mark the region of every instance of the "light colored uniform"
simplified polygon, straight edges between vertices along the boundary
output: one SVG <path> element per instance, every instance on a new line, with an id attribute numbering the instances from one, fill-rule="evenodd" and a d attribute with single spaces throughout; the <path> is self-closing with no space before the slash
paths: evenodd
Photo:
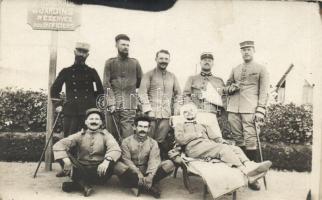
<path id="1" fill-rule="evenodd" d="M 94 132 L 90 132 L 87 130 L 83 130 L 60 140 L 53 147 L 53 151 L 55 160 L 66 158 L 68 158 L 67 152 L 73 147 L 77 147 L 78 152 L 78 156 L 77 158 L 80 163 L 84 165 L 98 165 L 106 158 L 113 160 L 115 162 L 120 158 L 121 154 L 121 150 L 118 144 L 114 138 L 107 130 L 100 129 Z"/>
<path id="2" fill-rule="evenodd" d="M 180 101 L 182 101 L 181 90 L 176 76 L 172 73 L 166 70 L 162 70 L 155 68 L 148 72 L 143 76 L 139 90 L 138 94 L 142 105 L 142 110 L 144 113 L 149 111 L 153 111 L 155 115 L 155 120 L 151 122 L 150 135 L 153 139 L 155 139 L 158 143 L 162 143 L 165 139 L 170 129 L 169 119 L 173 114 L 179 110 Z"/>
<path id="3" fill-rule="evenodd" d="M 228 118 L 236 145 L 241 146 L 246 146 L 246 150 L 253 150 L 257 149 L 257 142 L 255 126 L 254 121 L 254 114 L 258 108 L 265 109 L 267 102 L 268 98 L 269 80 L 269 75 L 265 67 L 255 62 L 241 64 L 234 68 L 231 73 L 226 85 L 228 87 L 233 83 L 239 84 L 240 90 L 231 95 L 228 96 L 227 103 Z"/>
<path id="4" fill-rule="evenodd" d="M 210 128 L 206 125 L 199 124 L 195 122 L 184 123 L 178 123 L 175 127 L 175 137 L 176 143 L 180 146 L 184 146 L 184 150 L 187 156 L 194 158 L 209 158 L 207 157 L 219 159 L 226 163 L 230 165 L 239 166 L 243 165 L 243 163 L 249 160 L 245 155 L 240 148 L 235 146 L 219 143 L 216 142 L 216 136 Z"/>
<path id="5" fill-rule="evenodd" d="M 153 138 L 147 137 L 143 142 L 138 139 L 136 134 L 133 135 L 128 137 L 122 141 L 121 150 L 122 148 L 122 162 L 126 164 L 132 171 L 138 174 L 140 172 L 145 175 L 149 174 L 156 175 L 158 168 L 162 167 L 165 171 L 170 172 L 175 168 L 172 162 L 168 160 L 161 162 L 160 151 L 157 143 Z"/>

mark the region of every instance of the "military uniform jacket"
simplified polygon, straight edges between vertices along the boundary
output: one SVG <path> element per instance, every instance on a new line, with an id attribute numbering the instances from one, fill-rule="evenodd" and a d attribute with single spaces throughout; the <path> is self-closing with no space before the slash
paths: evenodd
<path id="1" fill-rule="evenodd" d="M 173 113 L 178 111 L 180 106 L 182 102 L 181 90 L 176 76 L 172 73 L 166 70 L 161 70 L 156 68 L 144 74 L 142 81 L 138 94 L 142 105 L 142 112 L 154 111 L 156 118 L 168 118 L 173 115 Z"/>
<path id="2" fill-rule="evenodd" d="M 63 107 L 63 113 L 66 115 L 85 115 L 85 111 L 90 108 L 96 107 L 96 99 L 98 95 L 104 93 L 102 83 L 96 70 L 85 65 L 81 66 L 75 64 L 70 67 L 65 68 L 61 70 L 53 84 L 51 88 L 51 98 L 59 98 L 59 93 L 61 92 L 63 84 L 65 83 L 66 91 L 66 101 Z"/>
<path id="3" fill-rule="evenodd" d="M 71 148 L 76 146 L 78 151 L 78 158 L 79 162 L 85 165 L 96 165 L 102 162 L 106 158 L 111 159 L 116 162 L 120 158 L 121 154 L 121 150 L 118 144 L 112 135 L 106 130 L 99 129 L 98 131 L 92 132 L 88 130 L 82 130 L 78 132 L 60 140 L 53 147 L 53 151 L 55 160 L 66 158 L 68 157 L 67 153 Z"/>
<path id="4" fill-rule="evenodd" d="M 142 76 L 142 71 L 141 67 L 139 63 L 136 59 L 132 58 L 126 58 L 116 57 L 110 59 L 106 61 L 105 66 L 103 80 L 103 84 L 105 92 L 107 96 L 107 106 L 115 105 L 117 109 L 137 109 L 137 102 L 136 89 L 139 88 Z"/>
<path id="5" fill-rule="evenodd" d="M 228 88 L 232 83 L 240 84 L 240 90 L 232 95 L 228 96 L 227 105 L 227 111 L 237 113 L 254 113 L 257 107 L 257 106 L 265 108 L 268 100 L 269 75 L 265 67 L 261 65 L 253 62 L 247 64 L 245 63 L 239 65 L 233 69 L 226 84 Z"/>
<path id="6" fill-rule="evenodd" d="M 220 77 L 212 76 L 214 75 L 208 76 L 203 76 L 200 74 L 197 75 L 189 77 L 185 85 L 185 87 L 183 91 L 183 95 L 184 103 L 187 103 L 192 101 L 198 108 L 198 109 L 207 110 L 207 111 L 216 113 L 219 108 L 220 110 L 219 106 L 217 106 L 208 102 L 204 99 L 200 98 L 202 94 L 202 91 L 205 91 L 208 83 L 210 83 L 217 91 L 221 96 L 222 98 L 223 105 L 224 109 L 226 106 L 226 97 L 227 96 L 223 95 L 222 91 L 225 86 L 224 82 Z"/>
<path id="7" fill-rule="evenodd" d="M 137 173 L 141 172 L 143 174 L 150 174 L 155 175 L 156 172 L 161 162 L 160 153 L 160 151 L 157 142 L 153 139 L 149 137 L 147 137 L 147 139 L 143 141 L 139 141 L 136 135 L 137 134 L 134 134 L 124 139 L 121 146 L 122 152 L 122 159 L 125 164 L 129 166 L 130 169 Z"/>

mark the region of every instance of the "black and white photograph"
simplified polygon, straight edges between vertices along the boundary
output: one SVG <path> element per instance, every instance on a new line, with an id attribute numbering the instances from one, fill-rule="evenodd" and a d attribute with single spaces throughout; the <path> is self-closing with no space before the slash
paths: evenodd
<path id="1" fill-rule="evenodd" d="M 322 1 L 312 0 L 144 0 L 0 0 L 0 200 L 53 199 L 111 199 L 236 200 L 322 200 L 322 105 L 322 56 Z"/>

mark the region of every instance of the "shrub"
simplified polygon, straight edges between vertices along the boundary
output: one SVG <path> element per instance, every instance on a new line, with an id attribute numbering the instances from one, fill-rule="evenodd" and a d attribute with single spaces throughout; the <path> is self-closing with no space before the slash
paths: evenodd
<path id="1" fill-rule="evenodd" d="M 293 171 L 294 170 L 299 172 L 310 171 L 311 171 L 312 159 L 312 146 L 310 145 L 285 144 L 283 143 L 273 144 L 264 142 L 262 145 L 263 154 L 264 160 L 271 160 L 273 164 L 272 169 Z"/>
<path id="2" fill-rule="evenodd" d="M 261 129 L 261 140 L 271 143 L 279 143 L 281 142 L 289 144 L 312 144 L 312 135 L 313 131 L 312 128 L 313 124 L 312 115 L 312 107 L 304 105 L 301 106 L 297 106 L 291 103 L 286 105 L 278 104 L 271 105 L 268 107 L 266 120 L 264 125 Z"/>
<path id="3" fill-rule="evenodd" d="M 19 132 L 41 132 L 46 131 L 47 97 L 45 90 L 34 91 L 19 89 L 6 87 L 8 88 L 0 89 L 0 132 L 10 131 Z M 61 121 L 60 119 L 56 131 L 60 132 L 61 128 Z"/>
<path id="4" fill-rule="evenodd" d="M 3 132 L 5 133 L 0 133 L 0 160 L 7 161 L 38 161 L 44 148 L 45 144 L 45 133 L 37 133 L 33 132 L 25 133 L 9 133 Z M 54 134 L 53 140 L 54 144 L 59 138 Z"/>

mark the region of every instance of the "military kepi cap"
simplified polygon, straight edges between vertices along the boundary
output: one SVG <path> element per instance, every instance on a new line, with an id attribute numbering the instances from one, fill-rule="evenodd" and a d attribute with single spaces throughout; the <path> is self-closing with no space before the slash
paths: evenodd
<path id="1" fill-rule="evenodd" d="M 240 47 L 241 49 L 247 47 L 254 47 L 254 41 L 244 41 L 240 43 Z"/>
<path id="2" fill-rule="evenodd" d="M 116 42 L 122 39 L 123 40 L 131 41 L 130 40 L 130 38 L 125 34 L 118 34 L 115 38 L 115 40 Z"/>
<path id="3" fill-rule="evenodd" d="M 87 110 L 86 111 L 86 118 L 91 114 L 95 113 L 99 115 L 100 115 L 100 116 L 102 120 L 103 116 L 100 110 L 96 108 L 91 108 Z"/>
<path id="4" fill-rule="evenodd" d="M 207 58 L 209 58 L 213 60 L 214 58 L 212 53 L 210 52 L 203 52 L 200 57 L 201 60 Z"/>
<path id="5" fill-rule="evenodd" d="M 91 46 L 87 43 L 79 42 L 77 42 L 75 48 L 76 49 L 82 49 L 88 51 L 89 51 L 90 47 Z"/>

